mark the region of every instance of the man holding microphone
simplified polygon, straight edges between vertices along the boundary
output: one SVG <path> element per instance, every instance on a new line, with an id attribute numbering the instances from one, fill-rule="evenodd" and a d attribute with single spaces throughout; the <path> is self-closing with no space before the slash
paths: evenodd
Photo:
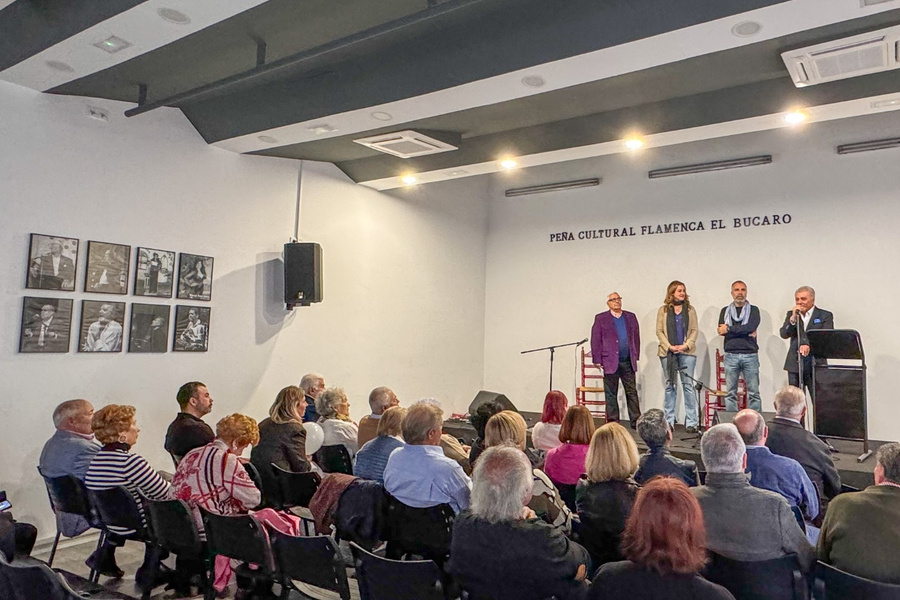
<path id="1" fill-rule="evenodd" d="M 789 384 L 803 389 L 805 385 L 812 398 L 814 393 L 812 386 L 812 363 L 809 355 L 810 349 L 809 342 L 806 332 L 811 329 L 834 329 L 833 314 L 829 311 L 818 308 L 815 304 L 815 290 L 808 286 L 802 286 L 795 291 L 795 306 L 788 311 L 783 325 L 780 330 L 780 336 L 784 339 L 790 339 L 790 345 L 786 358 L 784 368 L 788 373 Z M 799 352 L 802 362 L 802 382 L 801 384 L 800 361 L 798 357 L 798 341 L 799 343 Z"/>

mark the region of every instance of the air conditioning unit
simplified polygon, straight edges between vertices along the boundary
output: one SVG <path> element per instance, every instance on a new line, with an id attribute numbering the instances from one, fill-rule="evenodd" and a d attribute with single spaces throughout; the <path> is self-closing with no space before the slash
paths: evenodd
<path id="1" fill-rule="evenodd" d="M 796 86 L 802 87 L 884 71 L 900 68 L 900 26 L 893 27 L 782 53 L 782 58 Z"/>
<path id="2" fill-rule="evenodd" d="M 450 151 L 457 150 L 458 146 L 454 145 L 417 131 L 411 130 L 405 130 L 397 132 L 353 140 L 354 142 L 378 151 L 406 159 Z M 441 137 L 452 137 L 458 144 L 459 134 L 446 134 Z"/>

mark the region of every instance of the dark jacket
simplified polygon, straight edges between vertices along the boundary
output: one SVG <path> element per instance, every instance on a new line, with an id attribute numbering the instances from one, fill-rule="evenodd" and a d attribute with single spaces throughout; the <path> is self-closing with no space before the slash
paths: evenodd
<path id="1" fill-rule="evenodd" d="M 259 472 L 262 479 L 264 490 L 273 490 L 277 484 L 271 465 L 273 463 L 284 469 L 294 472 L 307 472 L 311 469 L 305 451 L 306 431 L 300 423 L 290 422 L 281 424 L 273 422 L 270 418 L 265 418 L 259 425 L 259 443 L 252 448 L 250 460 Z"/>
<path id="2" fill-rule="evenodd" d="M 454 521 L 449 569 L 464 590 L 468 592 L 471 600 L 541 600 L 554 596 L 560 599 L 581 597 L 585 584 L 574 579 L 579 566 L 588 564 L 589 556 L 585 548 L 567 538 L 561 528 L 552 526 L 538 519 L 510 521 L 491 523 L 464 510 Z"/>
<path id="3" fill-rule="evenodd" d="M 166 433 L 164 446 L 166 451 L 170 453 L 176 461 L 180 461 L 182 457 L 192 450 L 206 445 L 215 439 L 215 435 L 209 425 L 202 420 L 186 412 L 179 412 L 175 419 L 169 426 Z"/>
<path id="4" fill-rule="evenodd" d="M 622 561 L 603 565 L 594 578 L 588 598 L 592 600 L 662 600 L 681 599 L 704 600 L 734 600 L 734 596 L 726 588 L 710 582 L 696 574 L 691 575 L 671 574 L 663 576 L 654 571 L 646 569 L 630 561 Z"/>
<path id="5" fill-rule="evenodd" d="M 792 458 L 801 464 L 818 492 L 820 501 L 820 515 L 824 517 L 827 507 L 827 501 L 840 493 L 841 487 L 840 477 L 828 448 L 823 441 L 797 423 L 777 417 L 768 423 L 769 435 L 765 444 L 773 453 Z"/>
<path id="6" fill-rule="evenodd" d="M 665 447 L 651 447 L 648 452 L 640 457 L 640 465 L 634 477 L 635 481 L 642 485 L 655 476 L 668 476 L 678 478 L 691 488 L 698 485 L 697 465 L 694 461 L 680 459 L 671 455 Z"/>
<path id="7" fill-rule="evenodd" d="M 342 539 L 355 542 L 367 549 L 373 548 L 384 536 L 386 514 L 387 496 L 381 483 L 357 478 L 353 480 L 340 496 L 333 520 L 337 530 Z"/>
<path id="8" fill-rule="evenodd" d="M 620 549 L 620 539 L 640 485 L 632 479 L 623 481 L 618 480 L 596 483 L 590 483 L 584 475 L 576 486 L 576 505 L 581 524 L 579 531 L 580 541 L 590 553 L 594 568 L 608 562 L 622 560 Z"/>
<path id="9" fill-rule="evenodd" d="M 792 325 L 790 319 L 792 311 L 788 311 L 783 324 L 779 331 L 781 338 L 790 340 L 790 346 L 785 360 L 784 369 L 789 372 L 799 373 L 798 356 L 797 331 L 798 325 L 800 329 L 800 342 L 808 345 L 809 341 L 801 319 L 798 315 L 796 324 Z M 834 329 L 834 320 L 832 312 L 814 307 L 812 313 L 808 329 Z M 804 363 L 810 360 L 810 357 L 804 357 Z"/>
<path id="10" fill-rule="evenodd" d="M 750 335 L 758 329 L 760 322 L 760 315 L 758 307 L 751 305 L 751 310 L 749 319 L 747 324 L 735 323 L 730 326 L 727 333 L 724 336 L 724 349 L 725 353 L 746 354 L 758 353 L 758 346 L 757 337 Z M 725 323 L 726 305 L 720 312 L 718 323 L 720 325 Z"/>

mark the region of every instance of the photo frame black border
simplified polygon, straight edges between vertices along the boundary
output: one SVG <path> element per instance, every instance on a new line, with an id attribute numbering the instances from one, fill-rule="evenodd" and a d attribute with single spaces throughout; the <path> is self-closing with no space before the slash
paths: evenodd
<path id="1" fill-rule="evenodd" d="M 171 347 L 173 352 L 198 353 L 209 351 L 209 345 L 211 329 L 211 306 L 181 305 L 175 305 L 175 310 L 172 324 L 173 332 L 172 344 Z M 178 337 L 178 331 L 179 313 L 182 308 L 187 313 L 192 307 L 206 312 L 207 317 L 206 326 L 207 327 L 205 348 L 202 350 L 189 350 L 177 347 Z"/>
<path id="2" fill-rule="evenodd" d="M 178 289 L 176 295 L 176 299 L 180 300 L 199 301 L 210 302 L 212 298 L 212 290 L 214 263 L 214 257 L 210 256 L 193 254 L 186 252 L 179 252 L 178 279 Z M 210 283 L 209 297 L 194 298 L 187 295 L 183 295 L 182 282 L 182 268 L 186 256 L 190 257 L 206 259 L 210 259 L 210 267 L 208 275 Z"/>
<path id="3" fill-rule="evenodd" d="M 76 289 L 76 282 L 78 271 L 79 259 L 81 252 L 81 239 L 37 233 L 32 233 L 29 235 L 28 256 L 26 268 L 26 275 L 25 288 L 33 290 L 44 290 L 64 292 L 74 292 Z M 77 248 L 74 263 L 74 274 L 72 282 L 72 289 L 34 287 L 29 285 L 31 264 L 35 257 L 32 256 L 32 250 L 35 236 L 50 238 L 54 238 L 77 242 Z"/>
<path id="4" fill-rule="evenodd" d="M 131 256 L 131 251 L 132 247 L 129 245 L 110 242 L 105 242 L 94 240 L 87 240 L 86 261 L 85 259 L 86 267 L 83 288 L 84 292 L 89 293 L 115 295 L 128 295 L 131 274 L 130 270 Z M 91 266 L 90 258 L 91 256 L 91 244 L 103 244 L 125 248 L 127 252 L 124 263 L 126 280 L 123 292 L 116 292 L 100 291 L 88 289 Z"/>
<path id="5" fill-rule="evenodd" d="M 180 282 L 180 264 L 176 259 L 177 252 L 142 246 L 136 246 L 134 254 L 134 271 L 135 275 L 132 288 L 134 296 L 140 298 L 167 298 L 171 299 L 176 293 L 176 281 L 172 282 L 170 293 L 168 295 L 160 294 L 138 293 L 138 280 L 140 256 L 141 250 L 171 254 L 172 258 L 173 272 L 172 271 L 173 278 L 177 277 L 177 281 Z"/>
<path id="6" fill-rule="evenodd" d="M 24 354 L 62 354 L 69 353 L 71 344 L 71 334 L 74 306 L 74 299 L 70 298 L 50 298 L 34 296 L 24 296 L 22 306 L 22 317 L 20 321 L 19 344 L 19 348 L 18 352 Z M 30 300 L 52 301 L 58 304 L 68 303 L 69 319 L 65 349 L 61 350 L 28 350 L 24 349 L 25 335 L 24 337 L 26 310 Z"/>
<path id="7" fill-rule="evenodd" d="M 129 336 L 127 352 L 139 354 L 162 354 L 168 352 L 169 344 L 169 335 L 173 328 L 171 317 L 172 313 L 171 306 L 166 304 L 154 304 L 134 302 L 130 304 Z M 134 340 L 133 329 L 136 307 L 151 307 L 159 309 L 166 308 L 166 343 L 163 351 L 145 350 L 133 350 Z"/>
<path id="8" fill-rule="evenodd" d="M 126 302 L 122 301 L 91 300 L 86 299 L 81 301 L 81 312 L 79 320 L 77 353 L 90 354 L 114 354 L 123 352 L 125 345 L 125 334 L 127 329 L 126 324 L 127 309 Z M 90 352 L 83 350 L 86 334 L 86 330 L 84 321 L 86 313 L 86 304 L 91 303 L 100 305 L 107 304 L 111 304 L 120 305 L 119 311 L 122 321 L 122 342 L 119 350 L 115 351 Z"/>

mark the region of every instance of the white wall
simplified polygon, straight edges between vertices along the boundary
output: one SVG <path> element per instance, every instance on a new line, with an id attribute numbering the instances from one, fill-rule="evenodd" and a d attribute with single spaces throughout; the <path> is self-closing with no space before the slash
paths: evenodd
<path id="1" fill-rule="evenodd" d="M 662 407 L 663 375 L 656 354 L 655 317 L 670 280 L 684 280 L 700 319 L 698 376 L 709 379 L 713 357 L 722 340 L 716 334 L 718 311 L 730 301 L 730 283 L 737 278 L 747 282 L 750 301 L 761 308 L 762 321 L 759 332 L 763 409 L 772 411 L 773 393 L 787 381 L 782 367 L 788 345 L 777 334 L 796 287 L 807 283 L 817 290 L 818 304 L 834 312 L 837 327 L 857 329 L 861 333 L 868 363 L 869 434 L 876 439 L 900 439 L 895 378 L 900 371 L 899 324 L 892 314 L 900 286 L 892 274 L 900 256 L 895 233 L 900 222 L 898 150 L 837 156 L 835 144 L 900 136 L 900 124 L 894 114 L 882 115 L 724 139 L 556 166 L 494 180 L 489 220 L 485 354 L 485 387 L 506 393 L 520 408 L 538 410 L 547 388 L 547 353 L 520 355 L 520 350 L 579 340 L 589 335 L 595 313 L 606 310 L 606 294 L 617 290 L 624 298 L 624 309 L 635 312 L 641 324 L 642 350 L 638 381 L 643 407 Z M 724 219 L 730 228 L 734 217 L 791 213 L 791 225 L 582 241 L 549 243 L 551 233 L 618 226 L 635 226 L 692 220 Z M 648 169 L 763 154 L 774 154 L 773 165 L 649 181 Z M 591 176 L 604 177 L 600 187 L 516 198 L 503 198 L 503 188 Z M 554 385 L 574 399 L 575 353 L 569 349 L 557 353 Z"/>
<path id="2" fill-rule="evenodd" d="M 463 410 L 481 386 L 483 372 L 484 264 L 486 225 L 486 181 L 470 181 L 399 192 L 392 196 L 356 186 L 330 164 L 306 164 L 303 169 L 301 238 L 322 243 L 324 259 L 324 303 L 287 313 L 281 304 L 280 255 L 294 228 L 298 162 L 240 155 L 208 147 L 177 110 L 161 110 L 129 120 L 122 117 L 123 105 L 90 100 L 111 110 L 109 124 L 88 119 L 84 100 L 40 94 L 0 82 L 0 297 L 3 309 L 0 313 L 0 457 L 0 489 L 8 489 L 17 518 L 37 524 L 42 538 L 55 533 L 46 494 L 35 468 L 43 442 L 52 434 L 51 411 L 62 400 L 84 396 L 98 407 L 112 402 L 136 405 L 142 433 L 136 449 L 158 468 L 172 468 L 161 446 L 165 430 L 178 408 L 173 395 L 181 383 L 198 378 L 208 384 L 216 403 L 210 422 L 237 410 L 262 419 L 280 387 L 297 383 L 304 371 L 320 371 L 328 383 L 346 387 L 355 419 L 367 413 L 366 393 L 377 385 L 391 385 L 405 404 L 425 395 L 440 398 L 447 412 Z M 17 354 L 23 295 L 45 295 L 76 299 L 74 321 L 80 317 L 80 300 L 110 298 L 103 295 L 25 290 L 28 235 L 33 232 L 215 256 L 209 353 L 203 354 Z M 81 254 L 76 290 L 83 289 L 84 258 Z M 128 302 L 145 301 L 130 295 L 111 299 Z"/>

